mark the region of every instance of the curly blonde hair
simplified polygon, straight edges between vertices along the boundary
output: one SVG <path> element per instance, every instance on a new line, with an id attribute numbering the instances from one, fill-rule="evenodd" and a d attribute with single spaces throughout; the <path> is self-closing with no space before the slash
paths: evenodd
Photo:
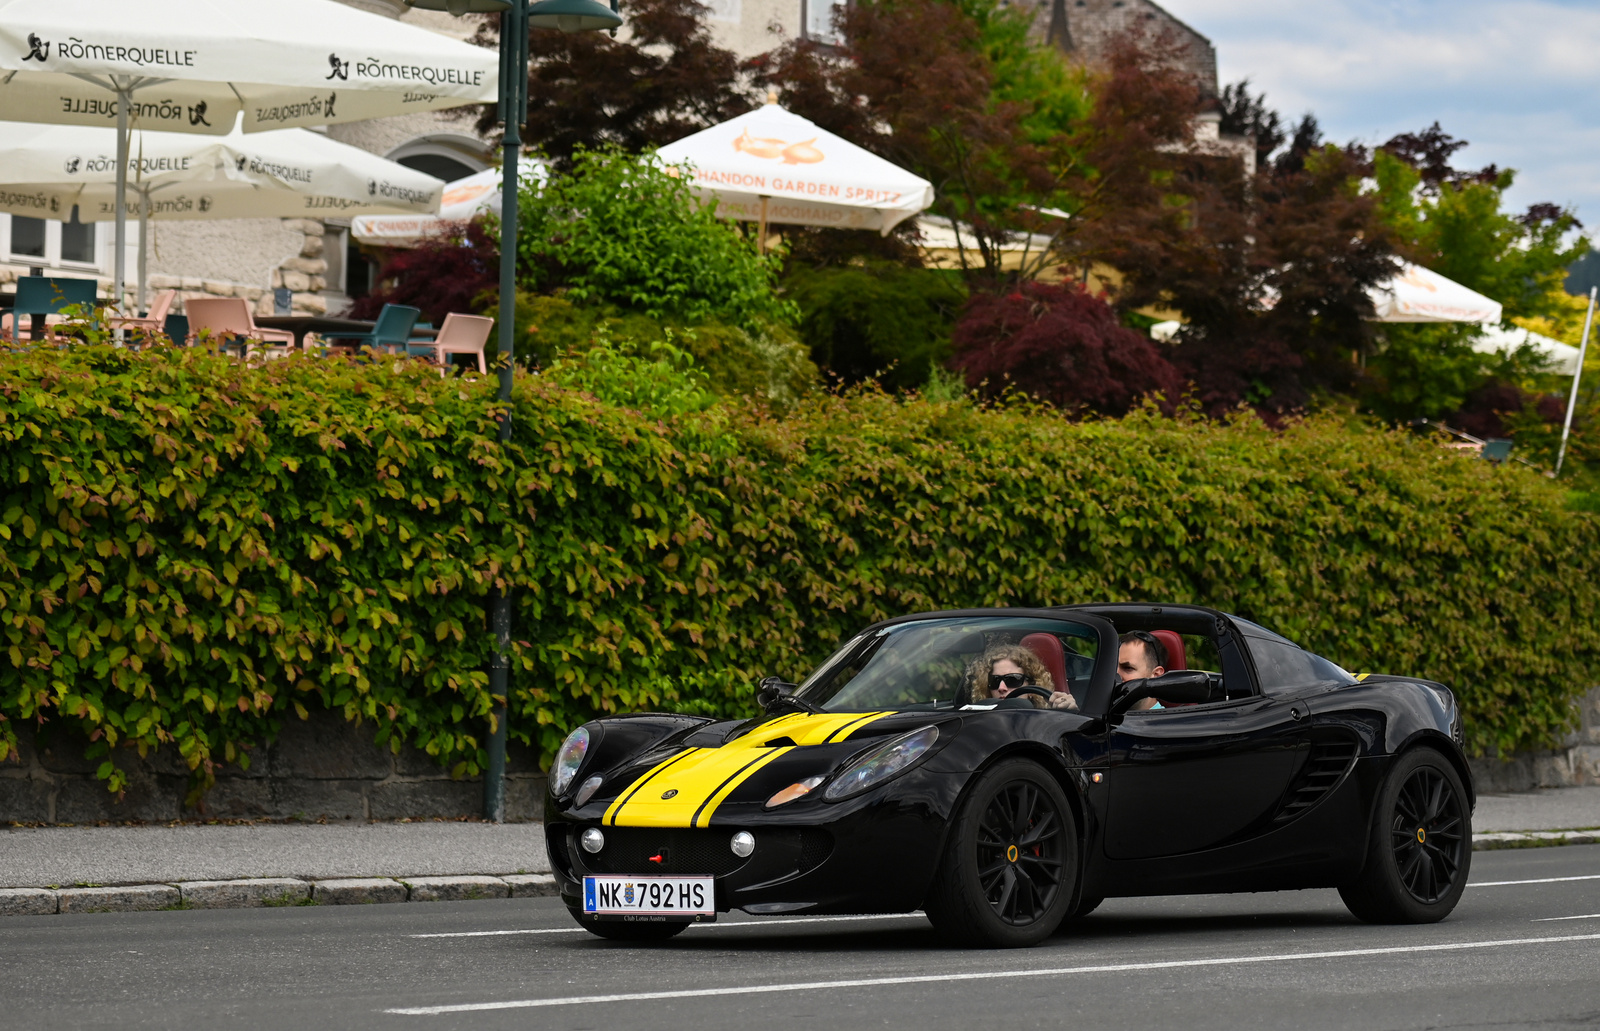
<path id="1" fill-rule="evenodd" d="M 1052 678 L 1042 661 L 1030 650 L 1019 645 L 1009 644 L 1001 644 L 988 647 L 979 658 L 969 665 L 966 676 L 972 702 L 990 698 L 989 678 L 996 662 L 1008 660 L 1016 664 L 1031 683 L 1048 691 L 1056 690 Z M 1023 696 L 1036 707 L 1042 708 L 1047 706 L 1047 699 L 1030 694 Z"/>

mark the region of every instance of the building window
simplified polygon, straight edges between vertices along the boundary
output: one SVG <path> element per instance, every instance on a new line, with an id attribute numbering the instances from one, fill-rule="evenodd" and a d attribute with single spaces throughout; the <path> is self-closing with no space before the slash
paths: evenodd
<path id="1" fill-rule="evenodd" d="M 46 254 L 46 231 L 47 225 L 46 220 L 23 216 L 11 216 L 11 252 L 14 256 L 44 258 Z"/>
<path id="2" fill-rule="evenodd" d="M 842 42 L 835 29 L 834 21 L 836 12 L 841 14 L 846 4 L 846 0 L 805 0 L 805 35 L 810 39 L 829 44 L 836 44 Z"/>
<path id="3" fill-rule="evenodd" d="M 95 263 L 95 227 L 93 223 L 86 224 L 79 221 L 79 207 L 73 206 L 70 219 L 61 225 L 61 261 L 91 264 Z"/>

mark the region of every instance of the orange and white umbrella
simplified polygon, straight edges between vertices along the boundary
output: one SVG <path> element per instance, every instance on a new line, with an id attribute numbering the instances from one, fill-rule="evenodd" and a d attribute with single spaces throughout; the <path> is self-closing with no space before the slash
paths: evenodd
<path id="1" fill-rule="evenodd" d="M 689 166 L 695 192 L 708 201 L 715 199 L 719 216 L 751 221 L 876 230 L 883 234 L 933 204 L 935 190 L 929 182 L 837 136 L 770 101 L 763 107 L 660 148 L 658 157 L 669 166 Z"/>
<path id="2" fill-rule="evenodd" d="M 1443 322 L 1500 323 L 1503 312 L 1501 304 L 1422 266 L 1406 263 L 1392 280 L 1368 291 L 1375 309 L 1375 322 Z"/>

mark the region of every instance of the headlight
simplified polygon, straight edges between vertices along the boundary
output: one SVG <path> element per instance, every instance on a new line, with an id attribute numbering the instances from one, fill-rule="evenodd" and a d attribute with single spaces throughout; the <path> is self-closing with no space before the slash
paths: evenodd
<path id="1" fill-rule="evenodd" d="M 568 735 L 560 747 L 550 770 L 550 789 L 553 795 L 560 796 L 573 780 L 586 754 L 590 739 L 589 731 L 585 727 L 580 727 Z"/>
<path id="2" fill-rule="evenodd" d="M 887 742 L 858 760 L 837 777 L 824 792 L 824 799 L 834 801 L 855 795 L 903 772 L 919 760 L 938 739 L 939 734 L 937 726 L 928 726 Z"/>

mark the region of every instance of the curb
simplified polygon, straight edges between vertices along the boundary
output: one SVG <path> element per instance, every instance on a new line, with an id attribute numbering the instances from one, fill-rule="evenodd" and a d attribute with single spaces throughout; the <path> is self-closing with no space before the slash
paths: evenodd
<path id="1" fill-rule="evenodd" d="M 1576 830 L 1511 832 L 1482 833 L 1473 835 L 1473 851 L 1479 851 L 1570 845 L 1584 845 L 1600 843 L 1600 829 Z"/>
<path id="2" fill-rule="evenodd" d="M 473 876 L 389 878 L 353 878 L 313 881 L 291 878 L 263 878 L 115 886 L 78 886 L 67 888 L 0 888 L 0 916 L 169 910 L 365 904 L 541 897 L 558 895 L 558 887 L 552 874 L 522 874 L 503 876 Z"/>

